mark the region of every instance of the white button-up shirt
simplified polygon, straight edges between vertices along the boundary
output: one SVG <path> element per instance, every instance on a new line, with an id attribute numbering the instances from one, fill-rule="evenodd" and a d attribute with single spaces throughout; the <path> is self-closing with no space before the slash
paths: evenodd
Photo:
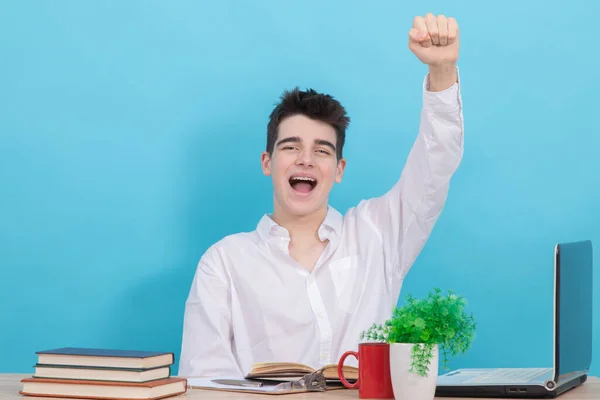
<path id="1" fill-rule="evenodd" d="M 428 92 L 428 77 L 423 81 L 423 103 L 419 132 L 398 182 L 383 196 L 362 201 L 343 216 L 331 206 L 318 232 L 320 239 L 329 241 L 312 272 L 307 271 L 291 258 L 288 251 L 290 239 L 287 231 L 265 214 L 254 231 L 229 235 L 211 246 L 200 259 L 185 307 L 182 345 L 178 374 L 182 376 L 242 376 L 249 372 L 254 362 L 278 361 L 303 363 L 316 368 L 331 363 L 337 363 L 344 351 L 357 350 L 361 332 L 375 323 L 381 323 L 390 316 L 397 302 L 405 276 L 426 242 L 446 200 L 451 177 L 459 165 L 463 152 L 463 117 L 459 82 L 443 92 Z M 356 366 L 356 360 L 350 356 L 346 363 Z"/>

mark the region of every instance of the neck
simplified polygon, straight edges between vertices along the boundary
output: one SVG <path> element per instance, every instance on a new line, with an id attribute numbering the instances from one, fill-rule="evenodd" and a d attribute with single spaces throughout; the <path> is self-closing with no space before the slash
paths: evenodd
<path id="1" fill-rule="evenodd" d="M 302 216 L 293 215 L 275 207 L 275 209 L 272 218 L 277 224 L 285 228 L 289 233 L 292 242 L 311 240 L 315 238 L 320 241 L 318 234 L 318 230 L 326 216 L 327 212 L 327 206 L 325 205 L 313 213 Z"/>

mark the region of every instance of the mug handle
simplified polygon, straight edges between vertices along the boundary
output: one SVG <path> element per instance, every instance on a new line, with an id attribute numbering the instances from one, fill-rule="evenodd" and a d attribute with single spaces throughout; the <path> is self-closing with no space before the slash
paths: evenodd
<path id="1" fill-rule="evenodd" d="M 345 387 L 351 389 L 359 387 L 360 376 L 354 384 L 350 384 L 345 378 L 343 375 L 343 364 L 346 358 L 351 355 L 355 356 L 358 360 L 359 357 L 358 352 L 352 351 L 348 351 L 343 354 L 338 363 L 338 376 Z"/>

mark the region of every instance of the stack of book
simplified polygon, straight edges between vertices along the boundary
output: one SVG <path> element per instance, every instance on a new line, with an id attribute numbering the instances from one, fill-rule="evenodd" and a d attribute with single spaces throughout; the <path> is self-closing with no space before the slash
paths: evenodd
<path id="1" fill-rule="evenodd" d="M 174 353 L 162 352 L 99 349 L 69 347 L 35 352 L 38 358 L 31 378 L 22 379 L 23 388 L 19 393 L 26 396 L 126 400 L 131 399 L 154 400 L 174 396 L 185 393 L 187 388 L 187 379 L 171 376 L 171 367 L 174 362 Z"/>

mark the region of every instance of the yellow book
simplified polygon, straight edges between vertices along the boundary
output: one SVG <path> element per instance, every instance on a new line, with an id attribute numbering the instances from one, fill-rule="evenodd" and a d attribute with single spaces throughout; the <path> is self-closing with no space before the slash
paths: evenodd
<path id="1" fill-rule="evenodd" d="M 299 379 L 307 374 L 315 372 L 314 368 L 300 363 L 288 362 L 261 362 L 253 365 L 251 370 L 246 376 L 247 379 L 260 379 L 289 380 Z M 320 368 L 326 380 L 339 380 L 337 364 L 330 364 Z M 345 379 L 349 381 L 356 381 L 358 378 L 358 368 L 352 366 L 344 365 L 343 372 Z"/>

